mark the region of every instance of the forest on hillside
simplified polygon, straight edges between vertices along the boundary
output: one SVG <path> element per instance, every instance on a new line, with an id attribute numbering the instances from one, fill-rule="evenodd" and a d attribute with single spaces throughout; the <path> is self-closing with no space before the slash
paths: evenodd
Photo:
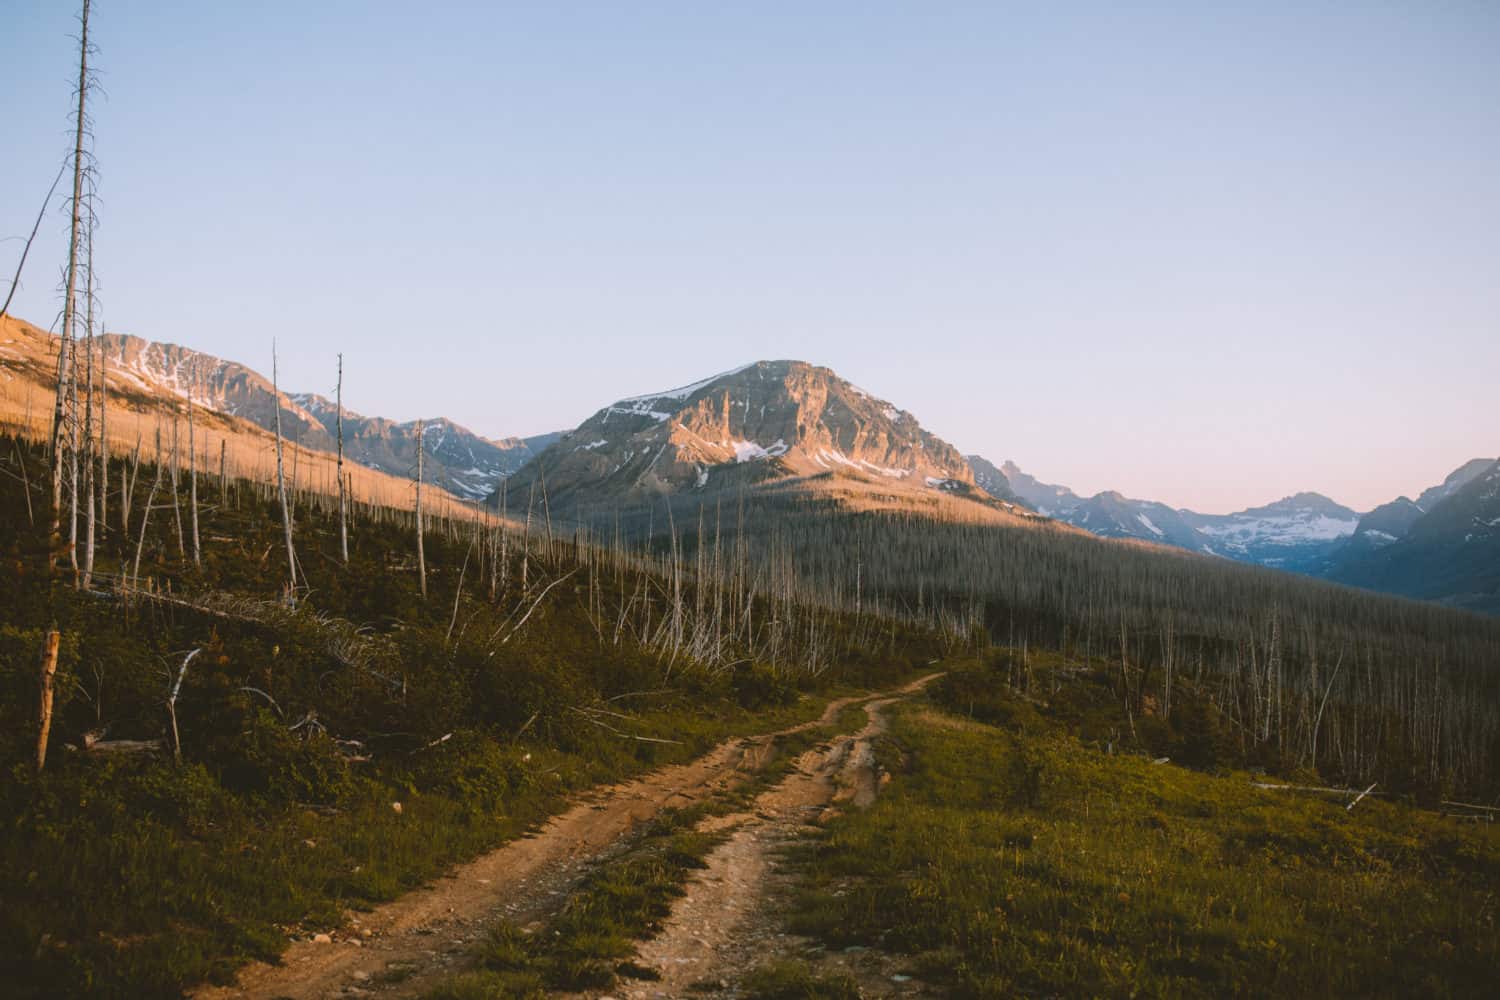
<path id="1" fill-rule="evenodd" d="M 1157 546 L 1099 539 L 1047 523 L 972 523 L 890 511 L 860 512 L 814 498 L 722 495 L 710 504 L 683 498 L 655 509 L 581 516 L 592 532 L 644 536 L 660 558 L 680 557 L 709 575 L 726 557 L 759 565 L 800 601 L 914 621 L 975 644 L 1059 651 L 1082 667 L 1109 664 L 1131 719 L 1173 720 L 1190 685 L 1196 712 L 1206 708 L 1244 759 L 1286 773 L 1302 768 L 1336 782 L 1379 783 L 1389 791 L 1433 796 L 1500 793 L 1500 620 Z"/>

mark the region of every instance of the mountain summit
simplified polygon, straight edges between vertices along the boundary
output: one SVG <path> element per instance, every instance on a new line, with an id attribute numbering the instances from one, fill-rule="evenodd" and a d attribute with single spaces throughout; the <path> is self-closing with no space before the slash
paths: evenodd
<path id="1" fill-rule="evenodd" d="M 547 450 L 509 486 L 514 491 L 543 476 L 553 504 L 637 501 L 663 495 L 750 485 L 791 478 L 845 478 L 877 483 L 892 491 L 940 492 L 980 497 L 970 465 L 955 447 L 927 432 L 911 414 L 853 385 L 829 369 L 793 360 L 755 362 L 680 388 L 622 399 L 603 408 Z"/>

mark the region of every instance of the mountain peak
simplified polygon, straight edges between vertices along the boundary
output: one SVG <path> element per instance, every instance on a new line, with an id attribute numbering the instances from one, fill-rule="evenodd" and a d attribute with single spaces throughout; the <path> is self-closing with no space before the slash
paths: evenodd
<path id="1" fill-rule="evenodd" d="M 970 464 L 952 446 L 923 430 L 912 415 L 841 378 L 831 369 L 796 360 L 759 360 L 674 389 L 623 398 L 605 406 L 544 454 L 538 475 L 545 473 L 553 500 L 584 490 L 593 500 L 649 496 L 794 477 L 855 477 L 918 490 L 970 491 L 975 485 Z"/>
<path id="2" fill-rule="evenodd" d="M 1438 503 L 1457 492 L 1474 479 L 1484 473 L 1497 461 L 1493 458 L 1474 458 L 1465 463 L 1445 477 L 1443 483 L 1425 490 L 1414 502 L 1424 511 L 1431 511 Z"/>
<path id="3" fill-rule="evenodd" d="M 1282 516 L 1295 514 L 1321 516 L 1337 519 L 1343 521 L 1356 521 L 1358 516 L 1356 512 L 1317 492 L 1305 491 L 1288 496 L 1269 504 L 1239 512 L 1239 516 L 1252 517 Z"/>

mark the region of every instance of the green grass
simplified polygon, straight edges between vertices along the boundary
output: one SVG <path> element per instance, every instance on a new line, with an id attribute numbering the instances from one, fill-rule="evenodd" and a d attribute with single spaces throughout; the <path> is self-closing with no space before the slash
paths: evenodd
<path id="1" fill-rule="evenodd" d="M 275 959 L 289 939 L 339 927 L 348 913 L 386 901 L 533 827 L 583 789 L 691 758 L 734 735 L 766 732 L 815 717 L 834 690 L 894 683 L 933 655 L 930 635 L 902 632 L 882 659 L 850 655 L 817 680 L 747 659 L 719 672 L 679 656 L 671 663 L 612 625 L 628 605 L 642 624 L 647 593 L 656 595 L 653 622 L 662 615 L 661 582 L 578 559 L 571 541 L 547 556 L 534 536 L 529 563 L 531 594 L 520 593 L 520 544 L 512 544 L 507 587 L 492 601 L 464 530 L 426 536 L 430 597 L 424 601 L 409 570 L 412 534 L 397 521 L 359 518 L 351 526 L 349 567 L 338 561 L 337 521 L 327 508 L 298 507 L 297 546 L 307 588 L 298 613 L 262 620 L 217 616 L 172 604 L 76 592 L 66 574 L 48 573 L 43 524 L 29 524 L 17 479 L 0 477 L 0 864 L 0 972 L 8 996 L 175 997 L 197 981 L 225 981 L 249 958 Z M 203 566 L 179 557 L 171 512 L 153 514 L 141 568 L 161 592 L 275 602 L 281 584 L 279 507 L 243 483 L 222 498 L 215 483 L 204 483 Z M 120 760 L 78 751 L 86 733 L 107 726 L 109 738 L 156 740 L 165 735 L 165 694 L 186 651 L 200 648 L 177 701 L 183 764 L 164 755 Z M 63 634 L 47 769 L 34 773 L 38 650 L 51 627 Z M 335 655 L 324 615 L 356 623 L 383 654 L 372 674 Z M 99 550 L 99 571 L 112 574 L 132 560 L 136 543 L 112 525 Z M 25 455 L 32 484 L 46 481 L 40 452 L 4 443 L 3 455 Z M 501 643 L 543 586 L 572 574 L 535 607 L 524 630 Z M 136 494 L 136 526 L 153 471 L 145 468 Z M 605 720 L 611 729 L 676 742 L 631 741 L 594 723 Z"/>
<path id="2" fill-rule="evenodd" d="M 790 960 L 779 960 L 759 967 L 748 976 L 744 985 L 747 993 L 754 1000 L 857 1000 L 862 995 L 858 985 L 847 973 L 828 974 L 820 972 L 807 963 Z"/>
<path id="3" fill-rule="evenodd" d="M 3 797 L 24 807 L 0 841 L 6 908 L 0 919 L 0 946 L 23 983 L 73 983 L 94 994 L 174 996 L 192 978 L 226 979 L 245 957 L 275 958 L 287 937 L 341 926 L 345 909 L 371 906 L 424 883 L 453 864 L 496 846 L 562 809 L 572 792 L 702 752 L 726 736 L 776 727 L 814 715 L 822 701 L 809 699 L 795 707 L 765 712 L 648 713 L 641 721 L 685 740 L 683 746 L 660 748 L 648 761 L 605 743 L 587 755 L 534 745 L 507 746 L 470 731 L 431 751 L 421 765 L 395 774 L 351 778 L 335 810 L 252 802 L 226 792 L 202 764 L 177 768 L 166 762 L 62 763 L 40 782 L 22 765 L 10 777 Z"/>
<path id="4" fill-rule="evenodd" d="M 920 976 L 957 996 L 1070 995 L 1491 995 L 1500 958 L 1496 889 L 1500 887 L 1500 836 L 1492 826 L 1461 826 L 1412 807 L 1367 799 L 1350 813 L 1337 801 L 1254 789 L 1245 773 L 1216 776 L 1090 748 L 1031 704 L 1016 702 L 1006 729 L 986 725 L 921 704 L 897 708 L 886 756 L 894 769 L 898 749 L 905 766 L 873 809 L 837 818 L 819 843 L 797 853 L 802 890 L 790 916 L 791 929 L 832 945 L 869 944 L 909 956 Z"/>

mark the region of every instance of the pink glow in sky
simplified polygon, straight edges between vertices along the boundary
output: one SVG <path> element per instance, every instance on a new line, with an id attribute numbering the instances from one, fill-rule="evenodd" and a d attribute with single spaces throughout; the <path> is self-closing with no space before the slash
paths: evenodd
<path id="1" fill-rule="evenodd" d="M 283 383 L 314 392 L 332 388 L 334 354 L 346 354 L 346 398 L 356 409 L 402 418 L 443 414 L 493 437 L 570 427 L 619 396 L 685 383 L 755 358 L 805 357 L 892 399 L 956 445 L 1088 494 L 1104 488 L 1212 513 L 1315 489 L 1360 510 L 1428 487 L 1466 459 L 1500 451 L 1500 4 L 1059 5 L 862 3 L 493 5 L 269 2 L 250 15 L 230 4 L 103 4 L 92 29 L 107 97 L 94 110 L 102 201 L 98 244 L 104 313 L 111 327 L 268 367 L 271 336 L 280 337 Z M 0 62 L 7 149 L 0 161 L 0 235 L 24 235 L 68 144 L 71 5 L 22 0 L 7 5 Z M 66 226 L 59 214 L 45 226 L 14 312 L 48 326 Z M 0 242 L 4 274 L 20 247 Z"/>

